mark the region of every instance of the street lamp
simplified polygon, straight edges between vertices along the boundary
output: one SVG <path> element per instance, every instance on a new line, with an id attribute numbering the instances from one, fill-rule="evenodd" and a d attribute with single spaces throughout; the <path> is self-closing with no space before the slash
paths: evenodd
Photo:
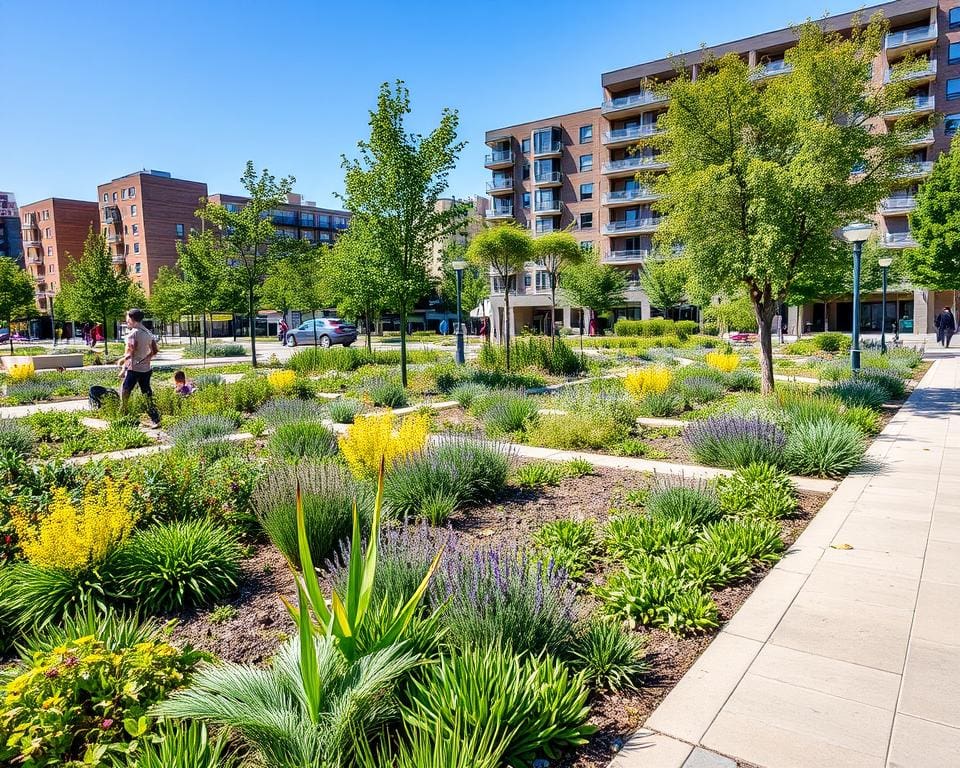
<path id="1" fill-rule="evenodd" d="M 892 257 L 882 257 L 878 259 L 878 264 L 881 268 L 882 278 L 881 339 L 880 338 L 881 348 L 881 354 L 886 354 L 887 350 L 885 338 L 887 286 L 888 270 L 893 261 Z"/>
<path id="2" fill-rule="evenodd" d="M 861 358 L 860 341 L 860 272 L 862 249 L 863 243 L 868 240 L 873 231 L 873 224 L 866 222 L 857 222 L 849 225 L 841 230 L 842 237 L 853 246 L 853 284 L 852 341 L 850 357 L 852 371 L 854 375 L 859 371 Z"/>
<path id="3" fill-rule="evenodd" d="M 57 343 L 55 319 L 54 306 L 54 298 L 55 294 L 51 291 L 45 291 L 42 295 L 48 300 L 51 322 L 51 330 L 53 339 L 53 346 L 56 347 Z"/>
<path id="4" fill-rule="evenodd" d="M 456 273 L 457 305 L 456 355 L 455 360 L 458 365 L 463 365 L 465 362 L 464 338 L 461 311 L 461 301 L 463 272 L 469 266 L 465 260 L 454 260 L 451 265 Z"/>

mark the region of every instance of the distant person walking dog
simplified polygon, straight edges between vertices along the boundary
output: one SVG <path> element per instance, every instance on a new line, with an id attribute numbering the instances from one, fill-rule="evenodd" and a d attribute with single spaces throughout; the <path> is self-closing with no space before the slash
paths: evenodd
<path id="1" fill-rule="evenodd" d="M 935 325 L 937 332 L 937 342 L 942 344 L 945 348 L 949 347 L 951 339 L 957 329 L 956 320 L 949 307 L 945 307 L 935 320 Z"/>

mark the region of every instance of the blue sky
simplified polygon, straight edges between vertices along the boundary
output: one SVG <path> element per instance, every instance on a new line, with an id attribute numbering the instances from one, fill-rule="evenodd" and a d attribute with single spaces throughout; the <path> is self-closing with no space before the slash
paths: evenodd
<path id="1" fill-rule="evenodd" d="M 354 154 L 381 81 L 402 78 L 412 91 L 412 129 L 428 130 L 445 105 L 458 109 L 467 146 L 451 179 L 451 191 L 459 196 L 483 192 L 488 173 L 482 168 L 484 130 L 598 105 L 601 72 L 758 33 L 825 14 L 821 0 L 763 0 L 660 2 L 633 0 L 530 3 L 349 2 L 336 4 L 288 0 L 261 2 L 215 0 L 81 3 L 58 0 L 40 5 L 20 0 L 0 0 L 4 69 L 0 190 L 13 191 L 21 204 L 49 196 L 94 199 L 97 184 L 140 168 L 164 169 L 179 177 L 207 181 L 211 192 L 240 192 L 238 179 L 247 158 L 277 174 L 294 174 L 297 190 L 322 205 L 337 206 L 334 193 L 342 188 L 341 153 Z M 857 6 L 851 0 L 828 9 L 835 14 Z"/>

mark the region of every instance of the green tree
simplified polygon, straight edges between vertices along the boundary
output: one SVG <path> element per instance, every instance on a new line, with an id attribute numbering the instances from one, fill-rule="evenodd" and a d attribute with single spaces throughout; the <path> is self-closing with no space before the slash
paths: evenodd
<path id="1" fill-rule="evenodd" d="M 597 316 L 607 315 L 626 302 L 626 278 L 623 272 L 615 267 L 602 263 L 596 251 L 592 249 L 584 253 L 584 258 L 580 263 L 566 270 L 561 288 L 570 304 L 581 308 L 581 356 L 583 356 L 584 310 L 588 308 Z"/>
<path id="2" fill-rule="evenodd" d="M 467 244 L 452 241 L 445 246 L 441 255 L 441 274 L 438 289 L 438 294 L 446 311 L 455 311 L 457 292 L 456 272 L 451 265 L 455 261 L 467 259 Z M 461 306 L 463 314 L 467 315 L 489 297 L 490 284 L 489 275 L 474 264 L 469 264 L 463 271 L 461 291 Z"/>
<path id="3" fill-rule="evenodd" d="M 321 290 L 328 296 L 342 317 L 355 321 L 362 319 L 365 333 L 367 350 L 372 350 L 372 327 L 386 309 L 387 301 L 383 286 L 385 267 L 381 252 L 368 227 L 361 220 L 353 219 L 346 230 L 340 233 L 328 254 L 321 275 L 322 284 Z"/>
<path id="4" fill-rule="evenodd" d="M 933 167 L 932 173 L 921 186 L 917 195 L 916 207 L 910 217 L 910 227 L 919 247 L 903 252 L 904 268 L 912 283 L 928 289 L 957 291 L 960 287 L 960 151 L 955 137 L 949 151 L 940 155 Z"/>
<path id="5" fill-rule="evenodd" d="M 110 321 L 120 317 L 130 306 L 131 297 L 136 296 L 135 287 L 126 272 L 115 267 L 104 235 L 96 232 L 91 227 L 85 240 L 81 257 L 76 259 L 68 253 L 68 263 L 65 280 L 61 288 L 60 302 L 71 317 L 80 320 L 95 320 L 102 323 L 104 332 L 104 356 L 109 354 L 108 344 Z"/>
<path id="6" fill-rule="evenodd" d="M 178 321 L 184 311 L 183 281 L 175 268 L 164 265 L 159 268 L 156 278 L 151 287 L 151 294 L 147 302 L 148 312 L 154 320 L 159 323 L 163 334 L 168 324 Z"/>
<path id="7" fill-rule="evenodd" d="M 205 227 L 201 231 L 191 230 L 185 242 L 177 243 L 178 266 L 182 275 L 180 294 L 183 308 L 189 312 L 201 316 L 201 325 L 203 352 L 203 363 L 206 364 L 208 331 L 208 320 L 212 311 L 222 306 L 222 292 L 225 286 L 230 280 L 230 274 L 224 249 L 212 230 Z"/>
<path id="8" fill-rule="evenodd" d="M 554 333 L 557 299 L 556 300 L 557 289 L 563 273 L 584 260 L 584 251 L 573 235 L 566 231 L 543 234 L 534 241 L 534 259 L 538 265 L 542 265 L 547 273 L 550 285 L 551 303 L 551 312 L 549 325 L 551 337 L 551 350 L 554 346 L 556 334 Z"/>
<path id="9" fill-rule="evenodd" d="M 10 354 L 14 354 L 13 343 L 12 320 L 17 316 L 28 313 L 33 307 L 35 285 L 31 276 L 11 259 L 6 257 L 0 257 L 0 319 L 5 325 L 9 335 Z"/>
<path id="10" fill-rule="evenodd" d="M 503 337 L 505 344 L 505 362 L 507 371 L 510 371 L 510 280 L 523 270 L 526 264 L 534 259 L 534 243 L 528 232 L 517 225 L 512 223 L 483 228 L 468 245 L 467 254 L 470 261 L 500 281 L 503 287 L 504 307 Z"/>
<path id="11" fill-rule="evenodd" d="M 639 285 L 649 299 L 652 305 L 661 309 L 665 318 L 668 316 L 671 309 L 681 303 L 685 296 L 688 279 L 688 271 L 687 260 L 680 258 L 666 258 L 647 261 L 639 272 Z"/>
<path id="12" fill-rule="evenodd" d="M 292 190 L 296 178 L 289 176 L 278 180 L 264 168 L 258 175 L 252 161 L 248 160 L 241 182 L 249 199 L 245 205 L 237 210 L 230 210 L 225 206 L 206 201 L 197 213 L 198 217 L 211 222 L 218 230 L 227 266 L 226 281 L 241 289 L 246 300 L 251 348 L 251 362 L 256 368 L 256 318 L 259 307 L 259 289 L 267 275 L 270 263 L 277 252 L 272 246 L 277 238 L 271 215 L 286 202 L 286 197 Z"/>
<path id="13" fill-rule="evenodd" d="M 371 114 L 369 140 L 358 142 L 359 158 L 355 160 L 342 159 L 345 170 L 345 206 L 370 233 L 377 245 L 384 268 L 381 287 L 391 309 L 399 314 L 401 339 L 401 382 L 407 384 L 406 326 L 409 313 L 432 286 L 426 272 L 430 246 L 440 238 L 458 231 L 469 211 L 468 204 L 455 204 L 446 210 L 438 209 L 436 203 L 447 188 L 449 172 L 453 169 L 464 143 L 457 140 L 458 116 L 455 110 L 444 109 L 438 126 L 426 136 L 406 132 L 405 119 L 411 112 L 409 92 L 400 80 L 394 89 L 387 82 L 381 86 L 376 109 Z"/>
<path id="14" fill-rule="evenodd" d="M 661 150 L 670 170 L 654 183 L 661 197 L 656 208 L 668 215 L 659 235 L 666 244 L 682 244 L 691 263 L 697 264 L 698 278 L 711 292 L 735 294 L 745 288 L 755 309 L 760 338 L 762 389 L 766 394 L 774 389 L 771 330 L 773 316 L 799 276 L 847 260 L 849 251 L 835 236 L 836 229 L 873 213 L 879 200 L 889 192 L 903 168 L 906 142 L 926 131 L 929 123 L 908 117 L 899 119 L 888 133 L 875 130 L 887 111 L 905 105 L 907 84 L 900 79 L 878 88 L 871 83 L 873 60 L 881 50 L 887 23 L 879 16 L 846 38 L 810 22 L 797 28 L 797 44 L 784 55 L 792 70 L 773 78 L 761 78 L 735 53 L 703 64 L 695 81 L 681 65 L 681 75 L 664 88 L 671 102 L 660 124 L 665 131 L 648 142 Z"/>
<path id="15" fill-rule="evenodd" d="M 756 317 L 751 300 L 744 292 L 739 295 L 731 297 L 721 297 L 717 303 L 709 303 L 703 307 L 701 318 L 704 324 L 715 324 L 720 334 L 733 330 L 752 332 L 756 326 Z"/>
<path id="16" fill-rule="evenodd" d="M 328 284 L 323 275 L 330 252 L 330 247 L 311 243 L 305 240 L 283 240 L 276 244 L 283 251 L 274 260 L 261 290 L 261 302 L 285 315 L 292 309 L 309 310 L 316 320 L 316 310 L 333 303 Z M 314 346 L 318 345 L 317 329 L 314 325 Z"/>

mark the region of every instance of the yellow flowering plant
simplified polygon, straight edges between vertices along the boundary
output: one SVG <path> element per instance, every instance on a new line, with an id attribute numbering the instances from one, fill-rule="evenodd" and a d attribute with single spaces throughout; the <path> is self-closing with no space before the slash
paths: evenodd
<path id="1" fill-rule="evenodd" d="M 8 373 L 9 377 L 12 382 L 22 382 L 32 378 L 35 374 L 35 367 L 32 359 L 22 363 L 16 363 L 10 366 Z"/>
<path id="2" fill-rule="evenodd" d="M 274 391 L 281 393 L 287 393 L 291 391 L 296 384 L 297 376 L 296 371 L 281 369 L 272 371 L 267 375 L 267 379 L 270 386 Z"/>
<path id="3" fill-rule="evenodd" d="M 627 392 L 638 399 L 650 394 L 659 394 L 665 392 L 669 387 L 673 379 L 673 374 L 669 369 L 662 366 L 652 366 L 637 369 L 627 374 L 624 381 L 624 386 Z"/>
<path id="4" fill-rule="evenodd" d="M 130 534 L 139 516 L 133 509 L 133 486 L 106 477 L 100 485 L 89 484 L 84 489 L 80 502 L 74 501 L 65 488 L 53 488 L 51 502 L 34 522 L 21 514 L 14 514 L 13 522 L 23 554 L 31 564 L 43 568 L 55 568 L 75 572 L 103 563 L 109 554 Z"/>
<path id="5" fill-rule="evenodd" d="M 705 361 L 707 365 L 717 370 L 727 373 L 734 371 L 739 366 L 740 360 L 739 354 L 734 353 L 712 352 L 706 354 Z"/>
<path id="6" fill-rule="evenodd" d="M 340 448 L 353 474 L 359 478 L 376 478 L 382 459 L 387 469 L 396 461 L 425 447 L 430 425 L 430 418 L 423 414 L 410 414 L 397 425 L 394 413 L 389 412 L 382 414 L 359 417 L 339 439 Z"/>

